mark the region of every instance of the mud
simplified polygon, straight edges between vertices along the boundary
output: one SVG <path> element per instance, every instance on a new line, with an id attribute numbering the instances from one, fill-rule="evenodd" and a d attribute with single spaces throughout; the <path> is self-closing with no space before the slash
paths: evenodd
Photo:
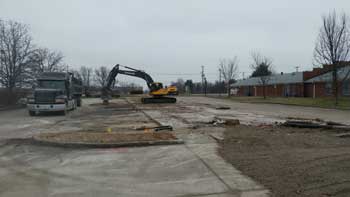
<path id="1" fill-rule="evenodd" d="M 251 177 L 270 189 L 273 196 L 350 196 L 350 140 L 345 138 L 340 138 L 335 136 L 336 131 L 332 130 L 310 129 L 304 129 L 280 127 L 259 128 L 250 126 L 241 126 L 231 128 L 227 128 L 224 134 L 224 139 L 221 143 L 220 153 L 225 159 L 236 167 L 245 174 Z"/>

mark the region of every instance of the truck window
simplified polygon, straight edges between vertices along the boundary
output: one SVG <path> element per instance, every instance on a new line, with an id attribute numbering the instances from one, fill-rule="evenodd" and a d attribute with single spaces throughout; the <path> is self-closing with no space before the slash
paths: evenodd
<path id="1" fill-rule="evenodd" d="M 40 80 L 38 85 L 39 85 L 40 88 L 53 89 L 60 89 L 64 90 L 65 88 L 65 81 L 60 81 L 56 80 L 52 81 L 48 80 Z"/>

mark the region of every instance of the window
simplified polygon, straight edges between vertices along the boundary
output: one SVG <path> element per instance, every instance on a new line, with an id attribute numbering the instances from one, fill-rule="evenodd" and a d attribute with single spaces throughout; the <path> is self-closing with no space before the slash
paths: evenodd
<path id="1" fill-rule="evenodd" d="M 332 82 L 327 82 L 325 85 L 325 94 L 328 95 L 332 95 L 332 91 L 333 93 L 332 88 Z"/>
<path id="2" fill-rule="evenodd" d="M 342 86 L 343 94 L 344 95 L 349 96 L 350 94 L 350 80 L 346 80 L 346 82 L 345 80 Z"/>
<path id="3" fill-rule="evenodd" d="M 65 81 L 57 80 L 40 80 L 39 82 L 39 86 L 40 88 L 55 89 L 63 89 L 64 91 L 65 87 Z"/>

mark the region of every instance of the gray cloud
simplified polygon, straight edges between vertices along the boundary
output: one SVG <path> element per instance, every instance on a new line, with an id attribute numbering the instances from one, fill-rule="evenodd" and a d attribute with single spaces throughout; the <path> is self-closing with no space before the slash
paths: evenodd
<path id="1" fill-rule="evenodd" d="M 274 59 L 274 64 L 277 71 L 292 72 L 295 66 L 299 66 L 303 69 L 310 69 L 312 65 L 312 55 L 314 44 L 321 21 L 321 15 L 334 9 L 341 11 L 350 10 L 350 2 L 342 0 L 297 0 L 291 1 L 283 0 L 247 1 L 225 0 L 218 1 L 210 0 L 178 0 L 174 1 L 158 0 L 129 1 L 115 0 L 96 1 L 88 0 L 62 0 L 58 1 L 38 0 L 27 1 L 13 0 L 0 0 L 0 8 L 1 18 L 21 21 L 30 25 L 36 44 L 59 50 L 64 53 L 66 62 L 74 67 L 85 65 L 96 67 L 102 65 L 112 66 L 117 63 L 133 66 L 149 71 L 157 80 L 167 83 L 180 77 L 185 79 L 192 78 L 199 81 L 200 66 L 205 65 L 209 80 L 217 79 L 217 66 L 219 58 L 228 58 L 237 55 L 240 60 L 240 71 L 250 73 L 249 65 L 250 61 L 249 53 L 253 50 L 258 50 Z M 198 75 L 157 75 L 162 73 L 193 73 Z M 127 79 L 136 82 L 143 82 L 136 79 Z"/>

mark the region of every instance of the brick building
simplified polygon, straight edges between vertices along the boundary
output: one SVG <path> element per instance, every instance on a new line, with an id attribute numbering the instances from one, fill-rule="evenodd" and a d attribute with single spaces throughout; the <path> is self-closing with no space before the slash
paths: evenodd
<path id="1" fill-rule="evenodd" d="M 296 73 L 289 73 L 285 74 L 283 73 L 276 75 L 272 75 L 267 82 L 265 87 L 266 91 L 266 96 L 274 97 L 295 96 L 303 96 L 303 72 L 298 72 Z M 237 81 L 236 83 L 232 85 L 232 88 L 238 89 L 237 94 L 239 96 L 263 96 L 263 90 L 264 88 L 259 77 L 253 77 L 255 78 L 250 78 L 242 80 Z"/>
<path id="2" fill-rule="evenodd" d="M 329 69 L 329 71 L 319 75 L 309 78 L 305 77 L 304 85 L 305 91 L 306 89 L 304 97 L 314 97 L 312 98 L 321 97 L 332 96 L 333 94 L 332 82 L 333 82 L 332 72 Z M 339 90 L 338 92 L 340 96 L 350 96 L 350 66 L 346 66 L 341 68 L 338 70 L 338 76 L 339 80 L 338 84 Z"/>
<path id="3" fill-rule="evenodd" d="M 314 98 L 319 97 L 332 96 L 332 71 L 331 73 L 332 65 L 326 65 L 321 68 L 315 68 L 311 71 L 298 72 L 290 73 L 283 73 L 270 76 L 270 77 L 265 87 L 266 92 L 266 96 L 273 97 L 312 97 Z M 259 77 L 255 77 L 242 80 L 238 80 L 236 83 L 231 86 L 237 96 L 263 96 L 263 92 L 264 88 Z M 350 66 L 348 65 L 339 69 L 338 74 L 340 81 L 344 82 L 339 82 L 339 92 L 340 96 L 350 96 Z M 346 78 L 349 80 L 342 80 Z"/>

